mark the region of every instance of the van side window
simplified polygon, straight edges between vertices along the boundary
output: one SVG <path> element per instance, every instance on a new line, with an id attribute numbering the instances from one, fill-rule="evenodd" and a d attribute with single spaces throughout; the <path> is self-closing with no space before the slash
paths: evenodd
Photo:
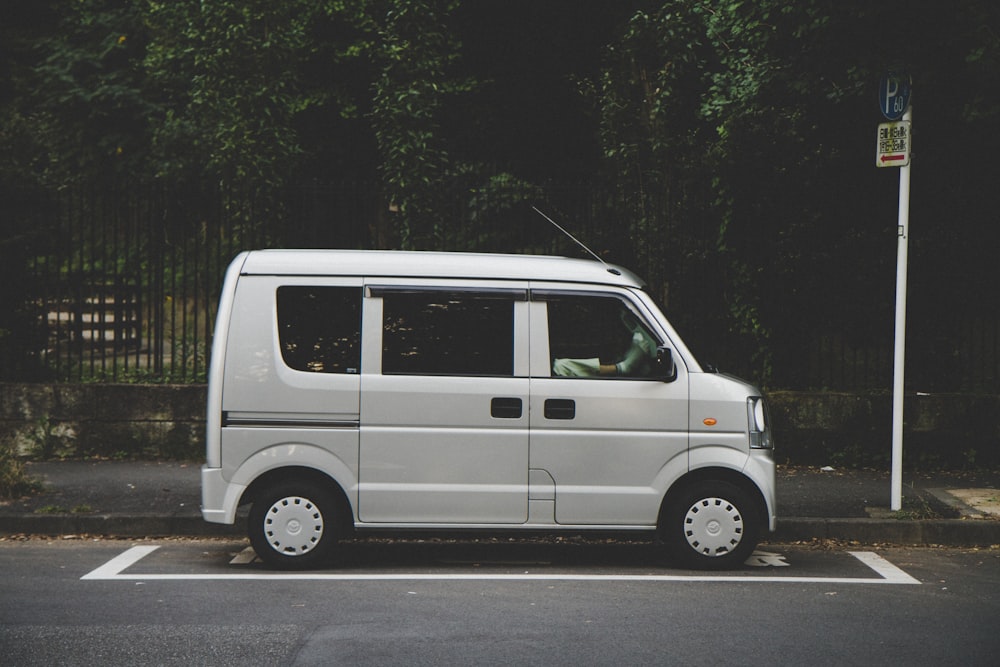
<path id="1" fill-rule="evenodd" d="M 383 298 L 383 345 L 382 374 L 403 374 L 481 376 L 513 376 L 513 298 L 498 295 L 455 292 L 408 292 L 386 293 Z"/>
<path id="2" fill-rule="evenodd" d="M 286 365 L 295 370 L 311 372 L 351 374 L 359 373 L 361 336 L 361 308 L 362 292 L 360 287 L 298 286 L 279 286 L 276 294 L 279 341 L 282 357 Z"/>
<path id="3" fill-rule="evenodd" d="M 657 340 L 632 307 L 623 300 L 613 296 L 593 295 L 546 295 L 552 376 L 561 377 L 608 377 L 641 378 L 651 377 L 654 371 L 658 344 Z"/>

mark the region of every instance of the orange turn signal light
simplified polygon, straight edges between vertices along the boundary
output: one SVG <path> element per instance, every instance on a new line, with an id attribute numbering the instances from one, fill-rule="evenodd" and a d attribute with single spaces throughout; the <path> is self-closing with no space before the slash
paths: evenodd
<path id="1" fill-rule="evenodd" d="M 704 419 L 703 418 L 703 423 L 707 426 L 713 426 L 717 424 L 717 420 L 714 418 L 709 417 Z"/>

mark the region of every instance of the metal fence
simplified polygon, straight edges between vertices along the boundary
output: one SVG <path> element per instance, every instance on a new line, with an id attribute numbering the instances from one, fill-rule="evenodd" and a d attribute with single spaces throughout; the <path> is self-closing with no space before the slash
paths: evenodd
<path id="1" fill-rule="evenodd" d="M 0 350 L 0 378 L 11 380 L 188 382 L 205 381 L 217 302 L 226 265 L 241 250 L 264 247 L 393 248 L 399 241 L 392 209 L 368 183 L 304 184 L 288 195 L 281 210 L 270 210 L 255 195 L 220 186 L 179 189 L 162 186 L 116 185 L 90 189 L 70 188 L 54 193 L 50 206 L 35 223 L 45 238 L 21 258 L 26 276 L 13 299 L 24 321 Z M 892 384 L 892 304 L 886 304 L 884 321 L 846 322 L 827 316 L 819 304 L 815 314 L 790 313 L 786 320 L 769 323 L 769 337 L 763 343 L 734 327 L 725 298 L 718 258 L 693 258 L 671 245 L 670 235 L 648 231 L 639 210 L 646 202 L 579 184 L 554 184 L 531 193 L 457 192 L 452 214 L 417 243 L 425 249 L 564 254 L 581 257 L 584 252 L 530 209 L 535 202 L 601 255 L 635 270 L 649 281 L 649 288 L 700 360 L 779 389 L 888 390 Z M 913 390 L 1000 392 L 1000 318 L 996 311 L 952 311 L 934 315 L 938 325 L 929 328 L 926 317 L 911 318 L 907 386 Z"/>

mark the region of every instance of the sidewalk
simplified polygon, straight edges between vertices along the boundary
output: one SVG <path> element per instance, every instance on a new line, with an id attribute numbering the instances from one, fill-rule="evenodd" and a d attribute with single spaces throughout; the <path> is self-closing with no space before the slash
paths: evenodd
<path id="1" fill-rule="evenodd" d="M 767 540 L 773 543 L 834 539 L 864 543 L 935 544 L 954 546 L 984 546 L 1000 544 L 1000 471 L 977 473 L 904 473 L 903 512 L 890 513 L 890 480 L 888 472 L 779 467 L 778 480 L 778 531 Z M 100 535 L 130 537 L 157 536 L 243 536 L 245 526 L 239 521 L 233 526 L 205 523 L 200 517 L 200 464 L 168 462 L 66 462 L 28 463 L 28 473 L 43 482 L 46 491 L 34 497 L 0 503 L 0 535 Z"/>

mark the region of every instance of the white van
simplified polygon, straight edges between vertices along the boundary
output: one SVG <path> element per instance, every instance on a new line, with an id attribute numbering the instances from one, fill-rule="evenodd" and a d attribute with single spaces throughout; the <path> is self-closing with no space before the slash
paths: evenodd
<path id="1" fill-rule="evenodd" d="M 775 469 L 765 403 L 759 390 L 735 378 L 703 370 L 632 272 L 598 262 L 557 257 L 388 251 L 267 250 L 241 253 L 227 270 L 218 311 L 209 377 L 207 461 L 202 470 L 202 511 L 205 521 L 233 524 L 239 506 L 249 504 L 248 534 L 261 560 L 275 567 L 311 567 L 330 556 L 340 536 L 369 530 L 610 531 L 656 533 L 681 565 L 721 569 L 742 565 L 764 531 L 775 527 Z"/>

